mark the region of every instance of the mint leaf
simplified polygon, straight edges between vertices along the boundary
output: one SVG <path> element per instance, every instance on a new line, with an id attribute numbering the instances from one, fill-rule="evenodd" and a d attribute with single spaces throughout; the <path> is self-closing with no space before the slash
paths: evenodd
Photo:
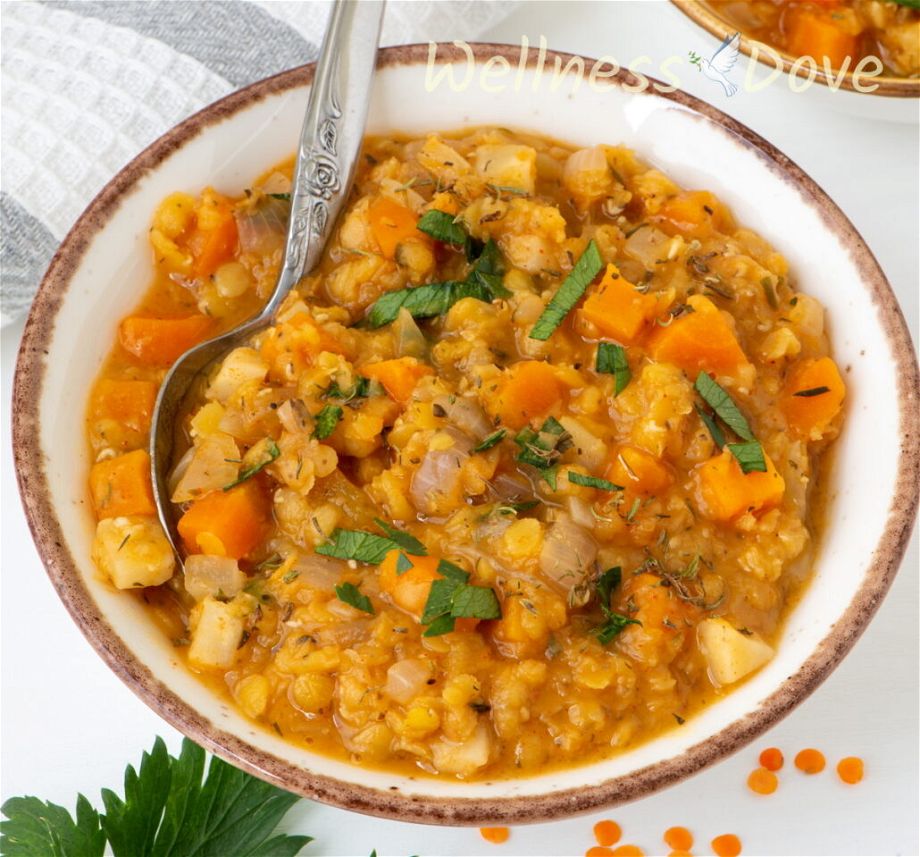
<path id="1" fill-rule="evenodd" d="M 748 441 L 754 441 L 754 435 L 747 421 L 728 393 L 706 372 L 700 372 L 695 383 L 695 389 L 723 422 L 742 439 Z"/>
<path id="2" fill-rule="evenodd" d="M 401 576 L 414 567 L 412 563 L 402 551 L 397 556 L 396 571 L 397 576 Z"/>
<path id="3" fill-rule="evenodd" d="M 721 450 L 725 443 L 725 439 L 724 434 L 710 413 L 696 404 L 694 406 L 697 412 L 710 434 L 717 448 Z"/>
<path id="4" fill-rule="evenodd" d="M 455 591 L 461 586 L 466 585 L 453 579 L 444 578 L 434 580 L 431 585 L 428 598 L 425 605 L 421 619 L 421 624 L 430 624 L 440 616 L 451 613 L 452 603 Z"/>
<path id="5" fill-rule="evenodd" d="M 446 560 L 440 559 L 436 572 L 446 578 L 452 579 L 462 583 L 468 582 L 469 578 L 469 574 L 458 566 Z"/>
<path id="6" fill-rule="evenodd" d="M 422 556 L 427 555 L 427 549 L 419 540 L 410 534 L 398 529 L 376 517 L 374 521 L 386 534 L 391 540 L 408 553 L 413 555 Z"/>
<path id="7" fill-rule="evenodd" d="M 571 483 L 610 492 L 623 490 L 623 486 L 618 485 L 608 480 L 583 474 L 571 470 L 566 473 L 568 479 Z"/>
<path id="8" fill-rule="evenodd" d="M 373 615 L 375 612 L 371 601 L 369 597 L 361 593 L 358 587 L 354 584 L 350 582 L 335 585 L 335 592 L 338 599 L 343 602 L 359 610 Z"/>
<path id="9" fill-rule="evenodd" d="M 758 472 L 766 472 L 767 468 L 763 449 L 760 443 L 756 440 L 743 443 L 735 443 L 727 444 L 728 449 L 738 462 L 741 468 L 743 473 Z"/>
<path id="10" fill-rule="evenodd" d="M 615 566 L 605 571 L 598 579 L 596 583 L 596 589 L 598 597 L 602 610 L 609 609 L 611 596 L 614 590 L 620 585 L 622 578 L 622 570 L 620 566 Z"/>
<path id="11" fill-rule="evenodd" d="M 606 613 L 606 618 L 603 624 L 592 630 L 602 645 L 606 645 L 622 632 L 629 624 L 642 624 L 637 620 L 635 620 L 621 614 L 608 610 Z"/>
<path id="12" fill-rule="evenodd" d="M 501 428 L 484 438 L 480 443 L 473 447 L 472 451 L 475 453 L 485 451 L 493 447 L 502 441 L 507 433 L 507 429 Z"/>
<path id="13" fill-rule="evenodd" d="M 501 619 L 501 609 L 497 596 L 491 587 L 474 586 L 468 583 L 469 575 L 461 568 L 446 560 L 440 560 L 437 570 L 443 577 L 432 582 L 421 620 L 422 624 L 429 625 L 423 635 L 428 637 L 437 636 L 454 631 L 456 618 Z"/>
<path id="14" fill-rule="evenodd" d="M 281 451 L 273 439 L 267 437 L 266 442 L 266 457 L 261 461 L 256 464 L 242 470 L 236 480 L 223 487 L 223 491 L 228 491 L 251 478 L 279 457 Z"/>
<path id="15" fill-rule="evenodd" d="M 450 615 L 455 618 L 476 618 L 486 620 L 500 618 L 502 614 L 498 599 L 493 589 L 489 587 L 483 587 L 464 584 L 458 587 L 454 593 L 451 606 Z"/>
<path id="16" fill-rule="evenodd" d="M 412 536 L 375 519 L 377 524 L 387 532 L 387 537 L 364 531 L 337 529 L 333 531 L 331 540 L 315 548 L 315 553 L 340 559 L 353 560 L 370 564 L 379 564 L 391 550 L 398 549 L 414 555 L 426 555 L 427 551 L 423 545 Z"/>
<path id="17" fill-rule="evenodd" d="M 596 372 L 614 375 L 615 381 L 614 397 L 618 396 L 628 384 L 631 378 L 631 373 L 625 349 L 619 345 L 608 343 L 599 343 L 596 360 Z"/>
<path id="18" fill-rule="evenodd" d="M 322 440 L 330 436 L 334 431 L 338 423 L 342 419 L 343 413 L 343 409 L 338 406 L 334 406 L 326 405 L 315 415 L 315 426 L 312 436 L 317 439 Z"/>
<path id="19" fill-rule="evenodd" d="M 464 248 L 468 240 L 468 235 L 462 224 L 455 221 L 455 216 L 438 210 L 430 210 L 423 215 L 418 222 L 417 228 L 424 233 L 441 242 Z"/>
<path id="20" fill-rule="evenodd" d="M 544 341 L 548 339 L 583 295 L 589 285 L 604 265 L 595 241 L 591 240 L 571 271 L 544 309 L 529 335 L 530 338 Z"/>
<path id="21" fill-rule="evenodd" d="M 552 490 L 556 490 L 558 467 L 556 463 L 561 454 L 571 446 L 571 438 L 560 423 L 553 417 L 548 417 L 538 431 L 530 427 L 523 428 L 513 440 L 521 448 L 516 460 L 522 463 L 530 465 L 538 469 L 542 477 L 550 486 Z"/>
<path id="22" fill-rule="evenodd" d="M 427 637 L 439 636 L 453 631 L 455 626 L 455 619 L 448 614 L 445 614 L 438 617 L 431 622 L 428 628 L 424 631 L 422 636 Z"/>

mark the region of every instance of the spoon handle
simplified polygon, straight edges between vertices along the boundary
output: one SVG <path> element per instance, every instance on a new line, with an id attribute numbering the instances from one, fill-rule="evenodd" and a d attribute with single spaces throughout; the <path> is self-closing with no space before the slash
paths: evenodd
<path id="1" fill-rule="evenodd" d="M 291 212 L 283 265 L 274 293 L 259 318 L 271 317 L 290 291 L 317 263 L 339 213 L 348 197 L 365 126 L 384 6 L 383 0 L 335 0 L 318 60 L 301 133 L 292 188 Z"/>

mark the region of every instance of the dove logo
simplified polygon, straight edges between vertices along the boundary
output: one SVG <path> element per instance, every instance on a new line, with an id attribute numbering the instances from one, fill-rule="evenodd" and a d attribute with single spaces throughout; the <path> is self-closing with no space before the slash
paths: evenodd
<path id="1" fill-rule="evenodd" d="M 708 60 L 693 52 L 689 52 L 691 64 L 697 66 L 698 71 L 702 72 L 707 78 L 719 84 L 723 89 L 726 96 L 730 97 L 738 93 L 738 86 L 726 77 L 737 62 L 740 43 L 740 33 L 736 32 L 724 39 L 720 46 Z"/>

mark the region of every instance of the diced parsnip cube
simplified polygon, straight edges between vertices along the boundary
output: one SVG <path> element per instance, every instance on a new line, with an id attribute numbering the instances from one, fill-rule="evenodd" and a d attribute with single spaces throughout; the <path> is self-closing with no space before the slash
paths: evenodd
<path id="1" fill-rule="evenodd" d="M 159 585 L 167 581 L 173 574 L 175 562 L 173 551 L 156 518 L 145 516 L 105 518 L 98 523 L 92 550 L 92 556 L 98 568 L 108 576 L 114 586 L 120 589 L 140 588 Z"/>
<path id="2" fill-rule="evenodd" d="M 240 467 L 240 453 L 236 442 L 228 433 L 216 432 L 205 437 L 193 447 L 194 451 L 188 464 L 175 487 L 171 496 L 172 502 L 181 503 L 196 499 L 212 491 L 220 490 L 232 483 L 238 478 Z"/>
<path id="3" fill-rule="evenodd" d="M 229 399 L 240 385 L 249 381 L 264 381 L 269 368 L 268 364 L 264 361 L 257 350 L 246 347 L 239 347 L 230 352 L 224 360 L 222 365 L 207 391 L 207 398 L 218 401 L 223 404 Z"/>
<path id="4" fill-rule="evenodd" d="M 244 619 L 238 606 L 231 602 L 225 603 L 209 597 L 198 605 L 192 615 L 191 643 L 187 654 L 191 665 L 204 668 L 227 667 L 231 665 L 241 640 L 244 628 Z"/>
<path id="5" fill-rule="evenodd" d="M 469 776 L 488 762 L 490 753 L 490 740 L 488 731 L 484 725 L 480 725 L 469 739 L 463 742 L 457 743 L 442 739 L 432 745 L 433 762 L 438 772 L 454 774 L 460 776 Z"/>
<path id="6" fill-rule="evenodd" d="M 430 135 L 416 156 L 419 164 L 436 176 L 440 177 L 448 181 L 453 180 L 469 173 L 471 169 L 469 162 L 450 146 L 435 135 Z"/>
<path id="7" fill-rule="evenodd" d="M 563 427 L 571 436 L 574 445 L 578 451 L 578 462 L 592 472 L 602 467 L 608 458 L 609 452 L 605 443 L 588 429 L 583 423 L 572 417 L 564 416 L 559 420 Z"/>
<path id="8" fill-rule="evenodd" d="M 737 630 L 726 619 L 714 618 L 703 620 L 698 626 L 698 638 L 700 649 L 707 663 L 712 680 L 719 686 L 732 684 L 767 663 L 773 656 L 774 650 L 756 634 L 744 634 Z"/>
<path id="9" fill-rule="evenodd" d="M 529 194 L 534 193 L 536 177 L 536 151 L 531 147 L 519 145 L 484 145 L 477 148 L 475 166 L 478 174 L 487 181 L 499 186 L 518 188 Z"/>
<path id="10" fill-rule="evenodd" d="M 232 558 L 197 554 L 187 557 L 184 564 L 185 571 L 184 578 L 185 589 L 197 602 L 209 597 L 231 598 L 241 591 L 246 582 L 246 576 L 239 568 L 237 560 Z"/>

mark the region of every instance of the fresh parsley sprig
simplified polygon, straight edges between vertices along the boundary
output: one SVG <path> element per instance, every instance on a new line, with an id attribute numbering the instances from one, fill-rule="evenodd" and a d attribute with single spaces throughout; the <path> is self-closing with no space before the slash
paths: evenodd
<path id="1" fill-rule="evenodd" d="M 8 799 L 0 809 L 7 820 L 0 822 L 0 852 L 9 857 L 102 857 L 107 843 L 115 857 L 210 857 L 217 854 L 256 857 L 295 857 L 312 838 L 273 833 L 283 817 L 299 798 L 213 757 L 205 774 L 206 751 L 185 738 L 178 759 L 169 754 L 162 739 L 157 738 L 150 753 L 144 753 L 138 770 L 128 765 L 125 775 L 123 799 L 107 788 L 101 791 L 106 814 L 100 815 L 83 795 L 78 795 L 75 819 L 66 809 L 31 796 Z"/>
<path id="2" fill-rule="evenodd" d="M 390 551 L 398 549 L 410 554 L 421 556 L 428 555 L 425 546 L 414 537 L 375 518 L 375 522 L 383 529 L 386 536 L 358 530 L 348 530 L 337 528 L 329 541 L 317 547 L 315 552 L 322 555 L 340 559 L 351 560 L 369 564 L 379 564 Z"/>

